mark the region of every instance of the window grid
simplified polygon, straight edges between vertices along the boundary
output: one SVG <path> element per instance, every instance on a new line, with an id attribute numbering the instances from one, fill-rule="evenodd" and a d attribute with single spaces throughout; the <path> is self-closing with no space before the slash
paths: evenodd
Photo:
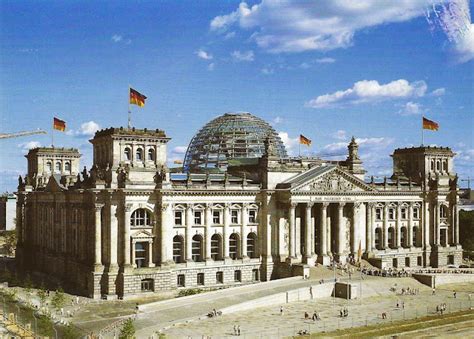
<path id="1" fill-rule="evenodd" d="M 229 242 L 229 254 L 230 258 L 235 259 L 237 259 L 238 255 L 238 238 L 236 234 L 232 234 L 230 237 Z"/>
<path id="2" fill-rule="evenodd" d="M 238 224 L 238 212 L 240 211 L 236 210 L 231 210 L 231 223 L 234 224 Z"/>
<path id="3" fill-rule="evenodd" d="M 256 223 L 256 219 L 257 211 L 255 210 L 249 210 L 249 216 L 248 214 L 249 219 L 249 223 Z"/>
<path id="4" fill-rule="evenodd" d="M 152 223 L 152 219 L 151 214 L 148 210 L 144 209 L 137 209 L 132 213 L 131 220 L 131 226 L 151 226 Z"/>
<path id="5" fill-rule="evenodd" d="M 176 263 L 182 263 L 183 261 L 183 241 L 182 237 L 178 236 L 175 236 L 173 239 L 173 261 Z"/>
<path id="6" fill-rule="evenodd" d="M 202 239 L 201 237 L 196 235 L 192 239 L 192 260 L 196 262 L 198 262 L 202 261 Z"/>
<path id="7" fill-rule="evenodd" d="M 201 225 L 202 223 L 202 212 L 200 211 L 195 211 L 194 214 L 194 224 L 197 225 Z"/>
<path id="8" fill-rule="evenodd" d="M 220 211 L 213 211 L 213 224 L 221 224 L 221 215 Z"/>
<path id="9" fill-rule="evenodd" d="M 175 211 L 175 225 L 183 225 L 183 212 L 181 211 Z"/>

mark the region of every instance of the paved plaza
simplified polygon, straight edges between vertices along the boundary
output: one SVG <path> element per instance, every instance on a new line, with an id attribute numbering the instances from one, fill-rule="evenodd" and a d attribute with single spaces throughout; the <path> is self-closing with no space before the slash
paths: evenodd
<path id="1" fill-rule="evenodd" d="M 161 332 L 172 338 L 198 338 L 209 336 L 215 338 L 234 337 L 234 326 L 240 326 L 241 337 L 256 338 L 271 338 L 295 335 L 302 330 L 306 330 L 310 332 L 327 332 L 342 328 L 370 325 L 379 322 L 407 319 L 429 315 L 436 314 L 436 306 L 444 303 L 448 304 L 446 313 L 469 308 L 469 294 L 474 292 L 473 284 L 466 284 L 446 285 L 436 290 L 436 294 L 432 295 L 431 289 L 409 278 L 377 278 L 379 295 L 361 299 L 348 301 L 337 298 L 327 298 L 296 302 L 282 305 L 284 314 L 280 314 L 279 306 L 257 308 L 249 312 L 238 312 L 209 319 L 200 319 L 185 324 L 175 325 Z M 400 295 L 401 287 L 419 288 L 419 295 Z M 304 320 L 304 312 L 308 312 L 311 316 L 315 310 L 320 314 L 322 321 Z M 346 306 L 350 314 L 345 318 L 339 317 L 339 310 Z M 396 293 L 389 290 L 395 282 L 398 288 Z M 382 320 L 382 312 L 387 313 L 387 320 Z M 457 290 L 457 299 L 453 295 L 453 289 Z"/>

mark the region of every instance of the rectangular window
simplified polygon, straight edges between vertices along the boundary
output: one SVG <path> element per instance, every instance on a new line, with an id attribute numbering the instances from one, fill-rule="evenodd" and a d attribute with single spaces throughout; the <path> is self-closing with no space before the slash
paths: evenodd
<path id="1" fill-rule="evenodd" d="M 258 281 L 259 279 L 259 270 L 257 269 L 253 269 L 252 272 L 252 280 L 254 281 Z"/>
<path id="2" fill-rule="evenodd" d="M 414 208 L 413 211 L 413 218 L 415 219 L 419 219 L 419 210 L 418 208 Z"/>
<path id="3" fill-rule="evenodd" d="M 376 220 L 382 220 L 382 210 L 381 208 L 377 208 L 375 212 L 376 212 Z"/>
<path id="4" fill-rule="evenodd" d="M 179 274 L 177 277 L 177 286 L 180 287 L 185 287 L 185 275 L 183 274 Z"/>
<path id="5" fill-rule="evenodd" d="M 395 210 L 392 208 L 390 208 L 388 212 L 389 219 L 391 220 L 395 219 Z"/>
<path id="6" fill-rule="evenodd" d="M 237 270 L 235 271 L 234 272 L 234 282 L 241 282 L 241 270 Z"/>
<path id="7" fill-rule="evenodd" d="M 216 271 L 216 283 L 223 284 L 224 282 L 224 273 L 222 271 L 218 271 L 217 273 Z"/>
<path id="8" fill-rule="evenodd" d="M 183 225 L 183 212 L 181 211 L 175 211 L 175 225 Z"/>
<path id="9" fill-rule="evenodd" d="M 220 211 L 213 211 L 213 224 L 221 224 L 221 215 Z"/>
<path id="10" fill-rule="evenodd" d="M 237 210 L 231 210 L 231 223 L 234 224 L 238 224 L 238 215 L 239 211 Z"/>
<path id="11" fill-rule="evenodd" d="M 197 276 L 197 285 L 202 286 L 204 285 L 204 273 L 198 273 Z"/>
<path id="12" fill-rule="evenodd" d="M 251 223 L 256 223 L 256 219 L 257 211 L 255 210 L 249 210 L 249 215 L 248 215 L 249 217 L 248 222 Z"/>
<path id="13" fill-rule="evenodd" d="M 194 214 L 194 224 L 197 225 L 201 225 L 202 223 L 202 212 L 200 211 L 195 211 Z"/>
<path id="14" fill-rule="evenodd" d="M 407 212 L 406 208 L 402 208 L 401 211 L 401 219 L 407 219 Z"/>
<path id="15" fill-rule="evenodd" d="M 135 245 L 135 263 L 138 268 L 145 267 L 147 266 L 147 253 L 146 249 L 148 244 L 145 242 L 137 242 Z"/>
<path id="16" fill-rule="evenodd" d="M 145 292 L 146 291 L 153 291 L 154 289 L 154 280 L 152 279 L 143 279 L 141 282 L 141 290 Z"/>

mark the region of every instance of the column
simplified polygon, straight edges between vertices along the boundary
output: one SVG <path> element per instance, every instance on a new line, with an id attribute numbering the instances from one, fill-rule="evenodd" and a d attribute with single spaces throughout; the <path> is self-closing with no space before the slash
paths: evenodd
<path id="1" fill-rule="evenodd" d="M 412 201 L 409 205 L 408 210 L 408 218 L 407 235 L 408 239 L 407 240 L 407 247 L 411 248 L 414 244 L 413 243 L 413 205 Z"/>
<path id="2" fill-rule="evenodd" d="M 296 245 L 295 238 L 296 234 L 295 229 L 295 209 L 297 205 L 296 203 L 290 203 L 289 220 L 289 256 L 290 258 L 294 258 L 296 257 L 295 246 Z"/>
<path id="3" fill-rule="evenodd" d="M 131 255 L 131 262 L 133 263 L 133 267 L 137 267 L 135 261 L 136 257 L 135 256 L 135 251 L 136 241 L 134 238 L 132 241 L 132 250 L 133 248 Z"/>
<path id="4" fill-rule="evenodd" d="M 327 255 L 328 250 L 327 245 L 327 208 L 329 204 L 325 202 L 324 201 L 321 205 L 321 214 L 320 235 L 320 254 L 323 255 Z"/>
<path id="5" fill-rule="evenodd" d="M 395 246 L 397 249 L 401 247 L 401 205 L 399 204 L 397 205 L 396 214 L 397 212 L 396 219 L 396 237 Z"/>
<path id="6" fill-rule="evenodd" d="M 243 258 L 247 258 L 247 234 L 248 214 L 248 204 L 244 203 L 242 207 L 241 214 L 241 257 Z"/>
<path id="7" fill-rule="evenodd" d="M 125 207 L 124 212 L 125 210 L 124 217 L 124 249 L 123 247 L 124 253 L 124 264 L 125 266 L 129 266 L 131 265 L 130 254 L 130 245 L 131 241 L 130 236 L 130 225 L 131 213 L 132 205 L 130 204 L 126 204 Z"/>
<path id="8" fill-rule="evenodd" d="M 224 218 L 223 239 L 224 260 L 225 259 L 231 258 L 229 256 L 229 235 L 230 215 L 230 204 L 226 203 L 224 207 Z"/>
<path id="9" fill-rule="evenodd" d="M 438 201 L 435 206 L 436 206 L 435 215 L 435 226 L 434 224 L 435 230 L 435 243 L 436 245 L 440 245 L 440 209 L 441 205 Z"/>
<path id="10" fill-rule="evenodd" d="M 192 262 L 192 226 L 194 222 L 193 217 L 193 209 L 192 211 L 193 206 L 192 204 L 188 204 L 186 208 L 186 231 L 185 238 L 186 258 L 186 262 Z"/>
<path id="11" fill-rule="evenodd" d="M 382 247 L 383 249 L 387 249 L 388 247 L 388 203 L 385 203 L 383 212 L 384 212 L 383 218 L 384 216 L 383 223 L 383 242 Z"/>
<path id="12" fill-rule="evenodd" d="M 459 244 L 459 210 L 457 202 L 453 207 L 455 216 L 455 220 L 454 224 L 455 230 L 455 239 L 454 244 L 457 245 Z"/>
<path id="13" fill-rule="evenodd" d="M 422 221 L 423 239 L 423 245 L 425 249 L 429 249 L 430 247 L 430 225 L 429 206 L 429 202 L 423 202 L 423 210 Z"/>
<path id="14" fill-rule="evenodd" d="M 373 248 L 372 245 L 372 230 L 373 226 L 372 221 L 372 216 L 374 205 L 373 203 L 367 203 L 366 216 L 366 252 L 371 252 Z"/>
<path id="15" fill-rule="evenodd" d="M 327 251 L 328 255 L 332 255 L 332 252 L 336 249 L 333 249 L 332 242 L 332 220 L 330 216 L 326 216 L 327 235 Z M 329 207 L 329 202 L 328 205 Z"/>
<path id="16" fill-rule="evenodd" d="M 102 207 L 105 205 L 101 204 L 95 204 L 95 265 L 97 266 L 101 266 L 102 264 L 102 252 L 101 254 L 102 242 L 101 236 L 102 232 L 101 217 L 101 213 Z"/>
<path id="17" fill-rule="evenodd" d="M 110 244 L 109 242 L 110 250 L 110 267 L 114 267 L 118 266 L 117 255 L 118 230 L 117 207 L 116 205 L 111 205 L 110 208 Z"/>
<path id="18" fill-rule="evenodd" d="M 170 239 L 171 231 L 172 227 L 171 210 L 171 205 L 168 203 L 162 203 L 161 206 L 161 266 L 169 265 L 173 260 L 173 254 L 172 239 Z M 132 250 L 132 255 L 134 252 Z"/>
<path id="19" fill-rule="evenodd" d="M 310 202 L 308 202 L 307 204 L 306 202 L 305 215 L 305 252 L 304 254 L 306 258 L 310 258 L 311 256 L 311 252 L 313 239 L 312 234 L 312 217 L 311 213 L 314 203 Z"/>
<path id="20" fill-rule="evenodd" d="M 153 261 L 153 240 L 150 240 L 148 244 L 148 267 L 155 267 L 155 265 Z"/>
<path id="21" fill-rule="evenodd" d="M 352 231 L 350 235 L 351 251 L 353 254 L 357 255 L 358 253 L 359 246 L 360 240 L 359 241 L 360 235 L 359 236 L 360 212 L 360 207 L 361 203 L 360 202 L 356 202 L 354 203 L 353 204 L 353 211 L 352 218 L 353 216 L 352 225 Z"/>
<path id="22" fill-rule="evenodd" d="M 212 206 L 211 204 L 207 204 L 205 208 L 205 259 L 206 261 L 211 260 L 211 241 L 212 233 L 211 235 L 212 215 Z"/>
<path id="23" fill-rule="evenodd" d="M 345 245 L 345 237 L 346 229 L 343 217 L 343 211 L 345 204 L 344 202 L 340 202 L 338 206 L 338 233 L 337 254 L 342 255 L 345 249 L 344 247 Z"/>

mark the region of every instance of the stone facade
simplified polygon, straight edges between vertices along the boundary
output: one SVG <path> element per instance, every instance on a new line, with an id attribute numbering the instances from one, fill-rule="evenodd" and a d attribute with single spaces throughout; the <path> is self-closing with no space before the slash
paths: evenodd
<path id="1" fill-rule="evenodd" d="M 344 161 L 327 161 L 315 158 L 279 158 L 270 140 L 266 140 L 264 156 L 237 164 L 229 164 L 225 172 L 208 173 L 171 173 L 166 167 L 166 145 L 169 139 L 163 131 L 111 128 L 97 132 L 91 142 L 94 146 L 94 162 L 90 171 L 84 171 L 73 181 L 64 181 L 61 176 L 51 175 L 45 185 L 34 185 L 31 179 L 20 182 L 17 209 L 18 233 L 18 261 L 25 270 L 34 270 L 48 274 L 68 283 L 79 293 L 94 298 L 104 297 L 111 298 L 184 288 L 218 288 L 305 274 L 307 268 L 318 263 L 328 265 L 334 260 L 343 262 L 361 255 L 380 267 L 435 267 L 460 264 L 462 249 L 459 244 L 457 179 L 453 170 L 452 153 L 449 149 L 424 147 L 396 150 L 394 154 L 394 176 L 381 182 L 363 180 L 365 171 L 357 154 L 358 146 L 354 138 L 348 146 L 348 158 Z M 38 177 L 34 170 L 29 168 L 28 177 Z M 418 159 L 415 165 L 409 162 L 412 157 Z M 422 166 L 424 170 L 417 171 L 416 166 Z"/>

